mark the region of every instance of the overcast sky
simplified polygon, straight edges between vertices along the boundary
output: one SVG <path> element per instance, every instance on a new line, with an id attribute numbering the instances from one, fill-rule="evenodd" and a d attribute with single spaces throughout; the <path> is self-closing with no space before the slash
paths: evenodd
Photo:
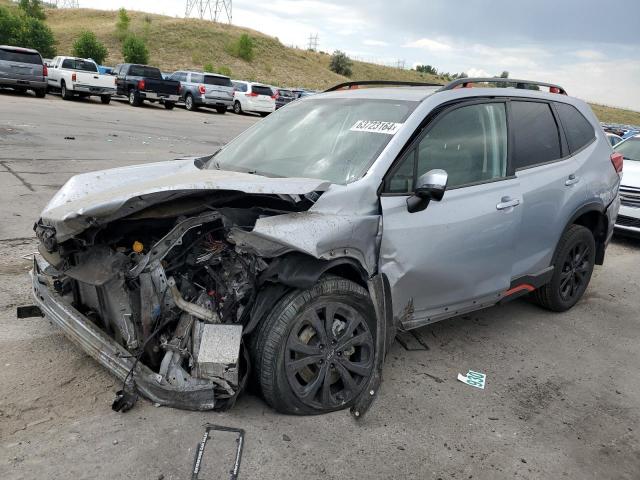
<path id="1" fill-rule="evenodd" d="M 532 2 L 517 0 L 349 0 L 233 0 L 233 23 L 276 36 L 285 44 L 306 47 L 310 34 L 318 34 L 320 50 L 331 52 L 339 48 L 355 58 L 383 63 L 395 63 L 401 59 L 408 68 L 418 64 L 430 64 L 442 71 L 494 76 L 507 69 L 511 78 L 533 79 L 561 84 L 570 94 L 595 102 L 640 110 L 640 0 L 609 2 L 599 0 L 539 0 Z M 183 17 L 187 0 L 78 0 L 82 7 L 115 9 L 121 7 Z"/>

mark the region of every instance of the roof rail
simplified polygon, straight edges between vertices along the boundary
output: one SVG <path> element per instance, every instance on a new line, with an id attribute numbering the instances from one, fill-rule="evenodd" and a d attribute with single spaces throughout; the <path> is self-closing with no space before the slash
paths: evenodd
<path id="1" fill-rule="evenodd" d="M 442 87 L 439 91 L 451 90 L 459 86 L 466 87 L 474 83 L 498 83 L 515 84 L 515 88 L 520 89 L 527 89 L 527 86 L 540 86 L 549 87 L 551 93 L 557 93 L 567 95 L 566 89 L 558 85 L 549 83 L 534 81 L 505 78 L 460 78 L 455 80 Z"/>
<path id="2" fill-rule="evenodd" d="M 411 86 L 424 86 L 443 87 L 443 85 L 441 84 L 418 82 L 405 81 L 383 80 L 367 80 L 365 81 L 355 81 L 338 84 L 324 91 L 324 93 L 339 90 L 345 88 L 351 88 L 359 86 L 372 85 L 388 85 Z"/>

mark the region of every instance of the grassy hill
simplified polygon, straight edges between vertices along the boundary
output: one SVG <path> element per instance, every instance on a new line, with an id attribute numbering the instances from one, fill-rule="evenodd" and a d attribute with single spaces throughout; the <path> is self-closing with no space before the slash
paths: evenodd
<path id="1" fill-rule="evenodd" d="M 179 69 L 202 69 L 204 64 L 211 63 L 216 68 L 229 67 L 233 77 L 277 85 L 323 89 L 349 79 L 329 70 L 330 54 L 286 47 L 278 39 L 250 29 L 203 20 L 177 18 L 141 12 L 128 11 L 131 21 L 130 30 L 146 39 L 150 54 L 150 63 L 159 67 L 164 71 L 173 71 Z M 69 54 L 74 41 L 82 30 L 91 30 L 109 48 L 109 55 L 105 63 L 112 65 L 122 62 L 121 44 L 115 35 L 117 12 L 88 9 L 47 9 L 47 22 L 53 31 L 57 42 L 57 51 L 61 54 Z M 445 83 L 444 79 L 428 74 L 354 61 L 352 80 L 380 79 L 385 80 L 400 80 Z M 601 121 L 608 122 L 640 124 L 640 112 L 595 105 L 591 105 Z M 230 54 L 229 47 L 244 33 L 250 34 L 254 41 L 255 57 L 250 63 Z M 0 5 L 10 4 L 10 0 L 0 0 Z"/>

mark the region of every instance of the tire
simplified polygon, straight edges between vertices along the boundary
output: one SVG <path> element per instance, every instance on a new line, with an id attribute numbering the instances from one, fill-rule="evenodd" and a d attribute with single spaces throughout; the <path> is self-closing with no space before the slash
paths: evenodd
<path id="1" fill-rule="evenodd" d="M 70 100 L 73 98 L 73 94 L 68 91 L 66 87 L 66 85 L 64 81 L 62 81 L 61 86 L 61 95 L 64 100 Z"/>
<path id="2" fill-rule="evenodd" d="M 101 98 L 100 99 L 102 104 L 109 104 L 111 100 L 111 95 L 103 95 L 99 97 Z"/>
<path id="3" fill-rule="evenodd" d="M 142 102 L 139 96 L 139 93 L 134 89 L 130 89 L 129 91 L 128 100 L 129 104 L 136 107 L 140 106 Z"/>
<path id="4" fill-rule="evenodd" d="M 199 107 L 196 105 L 192 95 L 190 93 L 186 95 L 185 100 L 185 108 L 189 111 L 196 111 Z"/>
<path id="5" fill-rule="evenodd" d="M 595 242 L 592 232 L 584 226 L 572 225 L 561 237 L 553 259 L 554 272 L 550 282 L 536 290 L 533 294 L 534 301 L 544 308 L 557 312 L 567 311 L 577 303 L 583 295 L 589 283 L 595 265 Z"/>
<path id="6" fill-rule="evenodd" d="M 44 98 L 46 95 L 46 89 L 38 89 L 34 91 L 36 97 L 39 98 Z"/>
<path id="7" fill-rule="evenodd" d="M 242 114 L 243 112 L 241 105 L 239 101 L 235 101 L 233 107 L 233 109 L 234 113 L 238 114 Z"/>
<path id="8" fill-rule="evenodd" d="M 324 276 L 312 288 L 305 290 L 294 290 L 279 300 L 263 321 L 252 343 L 252 355 L 259 387 L 266 402 L 273 408 L 282 413 L 301 415 L 320 414 L 350 407 L 366 386 L 374 367 L 375 331 L 375 313 L 367 290 L 353 282 L 336 276 Z M 327 315 L 335 320 L 327 323 Z"/>
<path id="9" fill-rule="evenodd" d="M 175 106 L 175 103 L 173 102 L 164 102 L 164 108 L 168 110 L 172 110 Z"/>
<path id="10" fill-rule="evenodd" d="M 227 107 L 216 107 L 215 109 L 217 113 L 222 114 L 226 114 L 227 110 Z"/>

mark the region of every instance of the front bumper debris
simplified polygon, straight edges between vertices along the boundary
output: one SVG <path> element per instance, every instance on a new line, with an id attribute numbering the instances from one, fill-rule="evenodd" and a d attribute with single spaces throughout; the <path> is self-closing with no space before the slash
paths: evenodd
<path id="1" fill-rule="evenodd" d="M 181 387 L 171 385 L 160 375 L 153 372 L 141 362 L 135 362 L 135 357 L 123 347 L 112 339 L 85 316 L 73 307 L 68 301 L 53 290 L 49 283 L 49 278 L 43 273 L 48 264 L 41 258 L 35 255 L 33 268 L 30 273 L 32 281 L 32 292 L 36 303 L 47 318 L 60 328 L 66 336 L 107 369 L 120 380 L 124 381 L 129 371 L 135 366 L 133 373 L 129 378 L 139 393 L 153 402 L 165 406 L 191 410 L 209 410 L 215 407 L 214 385 L 204 385 Z"/>

